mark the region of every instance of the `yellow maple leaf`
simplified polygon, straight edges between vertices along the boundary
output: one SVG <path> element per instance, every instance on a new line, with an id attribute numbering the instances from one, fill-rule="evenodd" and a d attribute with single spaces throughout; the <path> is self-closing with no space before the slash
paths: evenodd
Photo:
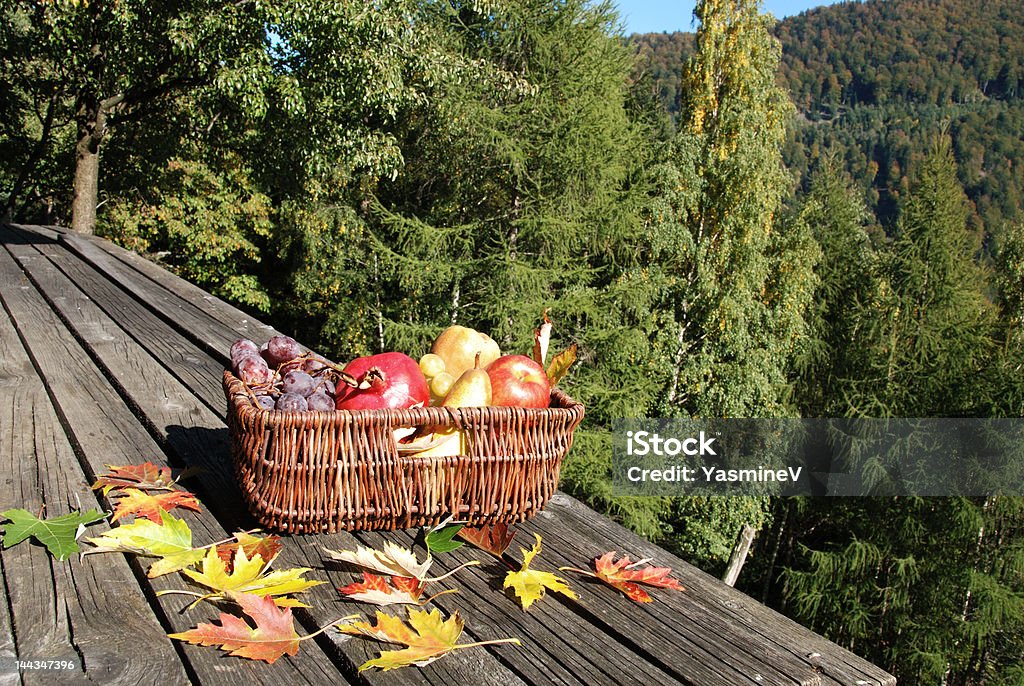
<path id="1" fill-rule="evenodd" d="M 97 537 L 86 539 L 95 547 L 83 554 L 107 552 L 128 552 L 140 555 L 160 558 L 146 573 L 150 579 L 189 567 L 203 559 L 204 550 L 192 548 L 192 532 L 185 521 L 171 515 L 164 511 L 159 511 L 160 523 L 156 523 L 147 519 L 138 520 L 130 524 L 123 524 Z"/>
<path id="2" fill-rule="evenodd" d="M 519 639 L 511 638 L 465 644 L 456 644 L 465 624 L 456 610 L 446 621 L 437 609 L 429 611 L 409 608 L 408 613 L 408 624 L 398 617 L 377 611 L 375 624 L 363 621 L 338 626 L 339 631 L 348 634 L 363 635 L 384 642 L 407 646 L 403 649 L 382 651 L 378 658 L 368 661 L 359 667 L 359 672 L 374 667 L 387 670 L 413 665 L 422 667 L 457 649 L 506 643 L 520 645 Z"/>
<path id="3" fill-rule="evenodd" d="M 279 607 L 307 607 L 302 603 L 286 596 L 303 591 L 325 582 L 301 578 L 304 573 L 311 571 L 311 568 L 295 568 L 272 572 L 268 572 L 268 565 L 258 553 L 251 558 L 247 557 L 244 548 L 240 547 L 235 552 L 232 569 L 228 573 L 228 565 L 220 556 L 215 548 L 208 549 L 202 563 L 200 571 L 186 569 L 182 572 L 194 581 L 213 590 L 215 592 L 200 596 L 199 600 L 214 598 L 224 598 L 228 592 L 254 594 L 260 596 L 271 596 Z"/>
<path id="4" fill-rule="evenodd" d="M 539 534 L 535 534 L 536 542 L 531 550 L 520 549 L 523 556 L 523 564 L 520 571 L 511 571 L 506 575 L 503 588 L 513 588 L 525 611 L 532 603 L 542 598 L 547 590 L 560 593 L 574 600 L 578 597 L 568 586 L 566 581 L 552 573 L 528 569 L 532 561 L 541 549 L 542 538 Z"/>

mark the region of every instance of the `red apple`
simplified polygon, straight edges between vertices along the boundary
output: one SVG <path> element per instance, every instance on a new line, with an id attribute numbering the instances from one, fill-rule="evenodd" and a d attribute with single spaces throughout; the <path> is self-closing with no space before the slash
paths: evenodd
<path id="1" fill-rule="evenodd" d="M 511 406 L 541 408 L 549 407 L 550 399 L 550 384 L 545 370 L 535 360 L 523 355 L 505 355 L 495 360 L 485 368 L 491 382 L 493 406 Z"/>

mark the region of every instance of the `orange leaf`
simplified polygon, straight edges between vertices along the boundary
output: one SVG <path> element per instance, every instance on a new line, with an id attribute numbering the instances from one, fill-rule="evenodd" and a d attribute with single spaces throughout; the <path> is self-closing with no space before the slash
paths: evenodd
<path id="1" fill-rule="evenodd" d="M 104 496 L 113 488 L 133 487 L 138 489 L 161 490 L 172 490 L 173 486 L 172 472 L 169 467 L 160 467 L 148 461 L 140 465 L 130 465 L 120 466 L 106 465 L 110 472 L 99 476 L 91 488 L 96 489 L 103 488 Z"/>
<path id="2" fill-rule="evenodd" d="M 236 551 L 240 548 L 244 551 L 245 557 L 251 560 L 258 554 L 268 565 L 275 560 L 282 548 L 279 536 L 271 535 L 263 537 L 255 536 L 246 532 L 240 532 L 235 535 L 236 542 L 219 544 L 216 548 L 217 553 L 227 566 L 229 573 L 233 568 Z"/>
<path id="3" fill-rule="evenodd" d="M 183 508 L 198 512 L 201 510 L 199 502 L 193 493 L 177 490 L 155 494 L 151 494 L 134 488 L 126 488 L 122 490 L 123 496 L 118 498 L 112 519 L 114 521 L 129 515 L 148 519 L 156 523 L 161 523 L 160 511 L 168 512 L 176 508 Z"/>
<path id="4" fill-rule="evenodd" d="M 300 638 L 296 632 L 290 608 L 278 608 L 272 598 L 245 593 L 231 593 L 230 597 L 254 623 L 254 628 L 240 617 L 222 612 L 219 617 L 220 625 L 201 623 L 192 630 L 168 635 L 173 638 L 200 645 L 215 645 L 232 655 L 272 663 L 285 654 L 295 656 L 298 651 Z"/>
<path id="5" fill-rule="evenodd" d="M 459 531 L 458 536 L 473 545 L 500 558 L 511 544 L 515 536 L 515 528 L 506 523 L 500 523 L 493 525 L 484 525 L 477 527 L 465 527 Z"/>
<path id="6" fill-rule="evenodd" d="M 637 584 L 682 591 L 686 589 L 677 580 L 669 576 L 673 572 L 670 568 L 648 566 L 640 569 L 636 568 L 646 563 L 648 558 L 633 563 L 627 555 L 617 561 L 613 560 L 617 552 L 611 551 L 594 560 L 596 574 L 581 570 L 574 570 L 597 578 L 620 591 L 633 601 L 640 602 L 652 602 L 650 595 Z"/>
<path id="7" fill-rule="evenodd" d="M 357 582 L 338 589 L 341 593 L 354 600 L 380 605 L 403 604 L 419 605 L 424 586 L 420 581 L 414 578 L 395 576 L 387 577 L 377 575 L 367 572 L 363 572 L 363 582 Z"/>

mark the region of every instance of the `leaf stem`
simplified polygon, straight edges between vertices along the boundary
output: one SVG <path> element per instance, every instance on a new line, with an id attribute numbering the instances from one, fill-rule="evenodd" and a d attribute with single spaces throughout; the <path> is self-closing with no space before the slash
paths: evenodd
<path id="1" fill-rule="evenodd" d="M 333 621 L 321 627 L 317 630 L 304 636 L 298 638 L 299 641 L 307 640 L 323 633 L 336 625 L 340 622 L 361 617 L 361 614 L 352 614 Z"/>
<path id="2" fill-rule="evenodd" d="M 479 560 L 473 560 L 459 566 L 445 574 L 437 577 L 420 579 L 421 583 L 436 582 L 447 578 L 464 568 L 481 564 Z"/>
<path id="3" fill-rule="evenodd" d="M 468 644 L 457 644 L 452 647 L 457 649 L 461 648 L 467 648 L 491 645 L 506 644 L 512 644 L 521 646 L 521 641 L 517 638 L 507 638 L 503 639 L 498 639 L 476 642 Z"/>
<path id="4" fill-rule="evenodd" d="M 572 571 L 596 578 L 599 578 L 595 573 L 585 570 L 573 567 L 559 567 L 559 571 Z"/>
<path id="5" fill-rule="evenodd" d="M 457 593 L 459 592 L 459 589 L 448 589 L 443 591 L 439 592 L 428 598 L 419 603 L 421 607 L 431 602 L 438 597 L 446 594 Z"/>

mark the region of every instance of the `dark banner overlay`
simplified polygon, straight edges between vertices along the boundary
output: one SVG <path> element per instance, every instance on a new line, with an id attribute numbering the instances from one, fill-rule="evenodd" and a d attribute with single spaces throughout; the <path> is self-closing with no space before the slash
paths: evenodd
<path id="1" fill-rule="evenodd" d="M 1024 419 L 725 419 L 703 420 L 675 419 L 624 419 L 613 422 L 613 479 L 615 495 L 712 496 L 793 495 L 834 496 L 899 495 L 908 496 L 959 496 L 1024 495 Z"/>

